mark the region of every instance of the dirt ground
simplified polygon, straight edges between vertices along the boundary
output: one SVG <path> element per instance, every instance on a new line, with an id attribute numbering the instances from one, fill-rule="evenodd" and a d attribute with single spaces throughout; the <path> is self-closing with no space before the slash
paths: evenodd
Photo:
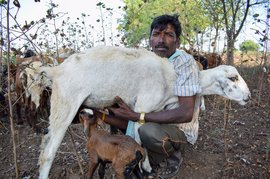
<path id="1" fill-rule="evenodd" d="M 239 68 L 240 73 L 247 83 L 252 94 L 252 99 L 247 105 L 243 106 L 233 102 L 225 109 L 224 99 L 216 96 L 205 96 L 206 110 L 200 112 L 200 123 L 199 136 L 198 140 L 194 146 L 189 146 L 184 155 L 184 159 L 179 173 L 175 178 L 190 178 L 194 179 L 203 178 L 255 178 L 270 179 L 270 158 L 269 154 L 270 148 L 270 116 L 269 77 L 264 76 L 261 91 L 258 85 L 261 77 L 261 69 L 253 68 Z M 83 178 L 74 152 L 70 133 L 72 134 L 74 141 L 75 147 L 78 152 L 84 172 L 87 172 L 87 153 L 85 149 L 85 139 L 82 132 L 82 128 L 81 124 L 73 124 L 71 127 L 71 132 L 66 135 L 56 156 L 50 173 L 51 179 L 68 178 L 72 179 Z M 43 134 L 36 134 L 26 123 L 21 126 L 15 125 L 17 149 L 17 155 L 20 178 L 29 179 L 38 177 L 38 164 L 39 148 Z M 2 121 L 0 126 L 0 139 L 1 143 L 0 148 L 0 179 L 15 178 L 13 147 L 9 121 Z M 115 178 L 109 164 L 106 175 L 106 179 Z M 228 122 L 225 129 L 225 124 L 224 111 L 228 116 Z M 257 96 L 260 92 L 260 98 Z"/>

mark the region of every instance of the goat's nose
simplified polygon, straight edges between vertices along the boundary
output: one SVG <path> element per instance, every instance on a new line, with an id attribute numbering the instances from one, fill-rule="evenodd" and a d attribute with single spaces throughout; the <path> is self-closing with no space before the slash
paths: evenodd
<path id="1" fill-rule="evenodd" d="M 247 102 L 251 99 L 251 95 L 249 94 L 246 99 L 243 100 L 246 102 Z"/>

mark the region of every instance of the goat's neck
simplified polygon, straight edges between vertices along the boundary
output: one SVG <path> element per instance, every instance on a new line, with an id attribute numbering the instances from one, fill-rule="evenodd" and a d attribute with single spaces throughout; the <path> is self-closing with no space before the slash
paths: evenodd
<path id="1" fill-rule="evenodd" d="M 103 131 L 105 130 L 100 130 L 97 128 L 97 124 L 93 124 L 95 125 L 90 125 L 89 128 L 88 138 L 95 136 L 107 135 L 107 132 Z"/>
<path id="2" fill-rule="evenodd" d="M 88 138 L 89 138 L 94 135 L 96 134 L 98 129 L 97 128 L 97 124 L 92 124 L 94 125 L 90 125 L 89 128 Z"/>
<path id="3" fill-rule="evenodd" d="M 211 95 L 215 94 L 220 95 L 218 94 L 223 94 L 223 93 L 219 87 L 218 88 L 219 83 L 216 78 L 219 74 L 219 70 L 214 68 L 212 69 L 211 69 L 200 71 L 201 79 L 202 92 L 201 95 Z"/>

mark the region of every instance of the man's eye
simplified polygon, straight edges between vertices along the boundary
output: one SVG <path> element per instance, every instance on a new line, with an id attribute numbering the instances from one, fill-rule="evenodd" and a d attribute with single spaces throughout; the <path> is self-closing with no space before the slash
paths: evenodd
<path id="1" fill-rule="evenodd" d="M 174 37 L 174 34 L 169 33 L 165 34 L 170 37 Z"/>

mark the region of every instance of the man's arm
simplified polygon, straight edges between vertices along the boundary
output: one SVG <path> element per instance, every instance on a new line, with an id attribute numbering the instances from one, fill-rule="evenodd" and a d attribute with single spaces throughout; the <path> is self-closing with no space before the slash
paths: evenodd
<path id="1" fill-rule="evenodd" d="M 192 120 L 195 103 L 196 96 L 184 96 L 180 97 L 179 95 L 178 99 L 179 103 L 179 107 L 178 107 L 174 109 L 151 113 L 145 115 L 145 121 L 148 122 L 154 122 L 167 124 L 168 123 L 184 123 L 189 122 Z"/>
<path id="2" fill-rule="evenodd" d="M 145 116 L 145 121 L 148 122 L 153 122 L 165 124 L 170 123 L 183 123 L 190 122 L 192 119 L 195 103 L 196 96 L 184 96 L 180 97 L 179 95 L 178 99 L 179 103 L 179 107 L 174 109 L 161 111 L 159 112 L 146 113 Z M 116 100 L 119 106 L 119 108 L 112 107 L 108 108 L 113 114 L 114 112 L 115 118 L 117 118 L 127 120 L 138 121 L 139 117 L 140 117 L 140 113 L 137 113 L 131 110 L 127 105 L 120 97 L 116 97 Z"/>
<path id="3" fill-rule="evenodd" d="M 127 120 L 123 120 L 116 117 L 117 116 L 109 115 L 105 115 L 104 122 L 120 129 L 126 129 L 127 127 L 128 122 Z M 102 116 L 103 114 L 97 110 L 95 110 L 95 114 L 96 114 L 98 118 L 102 119 Z"/>

